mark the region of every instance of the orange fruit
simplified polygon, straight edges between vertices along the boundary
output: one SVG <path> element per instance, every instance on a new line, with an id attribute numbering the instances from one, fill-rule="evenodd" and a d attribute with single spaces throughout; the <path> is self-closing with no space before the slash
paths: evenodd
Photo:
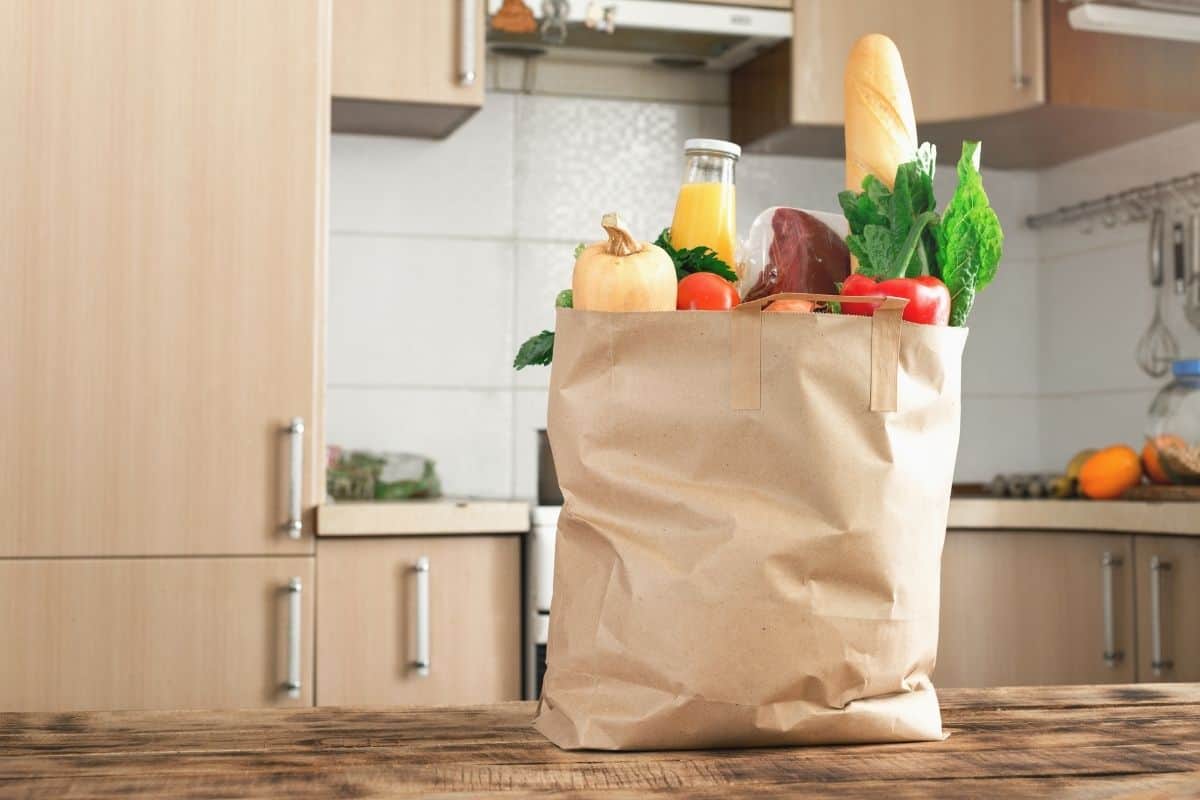
<path id="1" fill-rule="evenodd" d="M 1142 475 L 1142 463 L 1138 454 L 1130 447 L 1123 445 L 1116 445 L 1099 450 L 1084 463 L 1079 472 L 1079 490 L 1086 496 L 1093 499 L 1110 499 L 1117 498 L 1127 490 L 1140 483 Z"/>
<path id="2" fill-rule="evenodd" d="M 1181 437 L 1167 434 L 1157 436 L 1146 441 L 1142 451 L 1142 460 L 1145 473 L 1150 480 L 1159 484 L 1168 484 L 1173 481 L 1163 468 L 1159 455 L 1159 450 L 1165 447 L 1187 448 L 1187 444 Z"/>
<path id="3" fill-rule="evenodd" d="M 765 311 L 776 312 L 800 312 L 804 313 L 813 311 L 815 304 L 814 302 L 800 299 L 781 299 L 772 302 Z"/>

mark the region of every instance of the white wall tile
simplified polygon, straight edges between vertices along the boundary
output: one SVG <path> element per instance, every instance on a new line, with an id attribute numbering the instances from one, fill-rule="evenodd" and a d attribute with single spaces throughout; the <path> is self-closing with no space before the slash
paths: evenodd
<path id="1" fill-rule="evenodd" d="M 532 389 L 515 391 L 514 414 L 514 497 L 532 500 L 537 500 L 537 464 L 538 442 L 536 430 L 546 427 L 547 415 L 548 391 L 544 389 Z"/>
<path id="2" fill-rule="evenodd" d="M 683 167 L 682 145 L 686 137 L 724 137 L 728 135 L 728 109 L 720 107 L 627 101 L 531 96 L 517 97 L 516 172 L 516 229 L 520 238 L 593 241 L 601 237 L 600 216 L 607 211 L 618 211 L 636 237 L 651 240 L 670 224 Z"/>
<path id="3" fill-rule="evenodd" d="M 564 241 L 549 243 L 518 243 L 516 251 L 516 324 L 515 347 L 527 338 L 543 330 L 553 330 L 555 323 L 554 301 L 560 291 L 571 287 L 574 243 Z M 516 372 L 515 384 L 522 387 L 548 387 L 550 368 L 533 366 Z"/>
<path id="4" fill-rule="evenodd" d="M 1082 449 L 1103 447 L 1114 444 L 1127 444 L 1137 449 L 1141 448 L 1148 409 L 1156 392 L 1152 390 L 1044 396 L 1040 399 L 1041 460 L 1051 468 L 1063 469 L 1073 455 Z"/>
<path id="5" fill-rule="evenodd" d="M 1136 348 L 1151 319 L 1154 295 L 1148 284 L 1144 241 L 1100 251 L 1087 251 L 1073 255 L 1047 258 L 1042 262 L 1040 388 L 1046 394 L 1121 389 L 1148 389 L 1161 385 L 1162 381 L 1142 374 L 1135 361 Z M 1200 335 L 1183 320 L 1181 299 L 1170 293 L 1163 297 L 1167 323 L 1179 342 L 1182 355 L 1200 354 Z"/>
<path id="6" fill-rule="evenodd" d="M 800 158 L 746 153 L 737 164 L 737 217 L 739 234 L 745 238 L 756 216 L 767 208 L 774 206 L 787 206 L 821 211 L 840 212 L 836 194 L 843 189 L 844 165 L 841 160 Z"/>
<path id="7" fill-rule="evenodd" d="M 331 226 L 333 231 L 408 233 L 426 235 L 512 236 L 514 96 L 496 92 L 487 96 L 484 107 L 446 139 L 436 141 L 399 137 L 334 135 L 331 144 Z"/>
<path id="8" fill-rule="evenodd" d="M 970 330 L 963 358 L 963 391 L 967 394 L 1005 394 L 1034 395 L 1038 390 L 1039 318 L 1037 300 L 1039 271 L 1037 262 L 1005 258 L 999 266 L 995 280 L 976 296 L 975 304 L 967 321 Z"/>
<path id="9" fill-rule="evenodd" d="M 459 496 L 508 497 L 512 490 L 512 459 L 513 417 L 512 391 L 448 390 L 358 389 L 330 387 L 327 392 L 327 443 L 346 447 L 419 453 L 435 459 L 445 494 Z"/>
<path id="10" fill-rule="evenodd" d="M 327 344 L 328 359 L 327 380 L 331 384 L 474 387 L 499 387 L 511 384 L 514 247 L 511 241 L 416 238 L 335 234 L 331 240 Z"/>
<path id="11" fill-rule="evenodd" d="M 987 482 L 1000 473 L 1038 471 L 1044 467 L 1039 450 L 1039 402 L 1036 396 L 1021 397 L 1009 396 L 1000 397 L 965 395 L 963 401 L 960 440 L 955 473 L 955 482 Z"/>

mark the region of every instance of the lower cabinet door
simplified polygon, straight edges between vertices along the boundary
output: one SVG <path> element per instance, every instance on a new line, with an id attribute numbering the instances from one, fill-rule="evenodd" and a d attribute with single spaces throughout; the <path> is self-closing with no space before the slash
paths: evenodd
<path id="1" fill-rule="evenodd" d="M 1200 539 L 1178 536 L 1140 536 L 1135 537 L 1138 597 L 1138 679 L 1142 681 L 1200 681 Z"/>
<path id="2" fill-rule="evenodd" d="M 319 540 L 317 672 L 319 676 L 317 705 L 438 704 L 476 704 L 521 699 L 520 539 L 516 536 L 454 536 Z"/>
<path id="3" fill-rule="evenodd" d="M 124 709 L 217 708 L 312 705 L 313 558 L 309 557 L 228 558 L 77 559 L 0 561 L 0 711 L 59 711 Z"/>
<path id="4" fill-rule="evenodd" d="M 943 554 L 939 649 L 933 680 L 938 687 L 971 687 L 1131 682 L 1135 680 L 1133 536 L 1119 534 L 951 530 Z"/>

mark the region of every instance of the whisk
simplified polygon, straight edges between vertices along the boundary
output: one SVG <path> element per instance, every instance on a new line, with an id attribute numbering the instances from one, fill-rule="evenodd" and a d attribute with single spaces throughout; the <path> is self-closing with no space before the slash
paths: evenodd
<path id="1" fill-rule="evenodd" d="M 1164 322 L 1162 310 L 1162 299 L 1164 282 L 1163 251 L 1163 239 L 1165 223 L 1165 216 L 1162 209 L 1155 209 L 1151 218 L 1148 257 L 1150 273 L 1150 283 L 1155 293 L 1154 311 L 1150 325 L 1139 341 L 1136 356 L 1139 367 L 1149 376 L 1159 378 L 1167 374 L 1171 367 L 1171 363 L 1179 357 L 1178 343 Z"/>

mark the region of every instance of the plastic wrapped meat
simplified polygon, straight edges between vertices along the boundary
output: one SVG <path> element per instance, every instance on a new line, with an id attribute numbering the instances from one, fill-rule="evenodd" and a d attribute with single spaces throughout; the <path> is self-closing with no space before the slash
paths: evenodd
<path id="1" fill-rule="evenodd" d="M 808 211 L 787 207 L 771 207 L 761 213 L 751 226 L 747 243 L 742 300 L 752 300 L 783 292 L 800 292 L 836 294 L 836 285 L 850 274 L 850 255 L 840 231 L 846 229 L 845 220 L 839 215 Z"/>

